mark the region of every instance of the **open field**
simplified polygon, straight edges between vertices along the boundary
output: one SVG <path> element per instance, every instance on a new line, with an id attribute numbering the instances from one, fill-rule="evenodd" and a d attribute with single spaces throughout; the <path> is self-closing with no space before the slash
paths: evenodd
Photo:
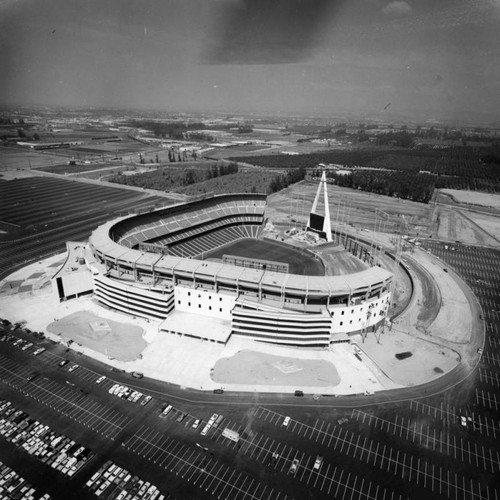
<path id="1" fill-rule="evenodd" d="M 34 151 L 23 148 L 6 148 L 6 147 L 1 150 L 0 159 L 0 175 L 4 172 L 10 170 L 26 169 L 48 167 L 54 166 L 62 163 L 66 163 L 66 158 L 62 158 L 57 154 L 53 152 L 44 152 Z"/>
<path id="2" fill-rule="evenodd" d="M 447 195 L 451 196 L 453 199 L 459 203 L 466 204 L 471 204 L 485 206 L 489 207 L 500 208 L 500 194 L 495 194 L 473 191 L 450 189 L 442 189 L 441 191 Z"/>
<path id="3" fill-rule="evenodd" d="M 289 264 L 289 272 L 295 274 L 321 276 L 325 274 L 324 267 L 319 259 L 309 252 L 292 246 L 268 240 L 246 239 L 242 239 L 223 247 L 217 249 L 205 255 L 205 259 L 221 259 L 224 254 L 280 262 Z"/>
<path id="4" fill-rule="evenodd" d="M 368 238 L 365 230 L 373 230 L 379 233 L 400 234 L 418 238 L 427 237 L 478 245 L 499 246 L 500 244 L 494 237 L 498 232 L 499 217 L 482 218 L 472 211 L 464 209 L 458 210 L 446 206 L 420 203 L 332 185 L 328 185 L 329 200 L 332 228 L 355 233 L 362 239 Z M 280 222 L 288 228 L 295 226 L 305 226 L 317 189 L 317 182 L 303 181 L 268 197 L 268 209 L 272 220 Z M 482 220 L 486 221 L 484 228 L 480 227 Z M 474 223 L 477 216 L 481 221 Z M 318 209 L 323 210 L 321 203 Z M 492 235 L 488 234 L 491 229 Z"/>
<path id="5" fill-rule="evenodd" d="M 332 227 L 352 225 L 360 229 L 370 229 L 383 228 L 388 232 L 397 232 L 405 223 L 401 216 L 404 215 L 408 224 L 418 226 L 425 230 L 429 231 L 432 208 L 427 205 L 391 197 L 381 196 L 366 192 L 332 185 L 328 185 L 329 204 Z M 290 186 L 286 189 L 272 195 L 268 199 L 268 207 L 276 217 L 272 219 L 290 223 L 290 217 L 303 223 L 307 218 L 311 209 L 318 186 L 317 181 L 304 181 Z M 377 210 L 383 211 L 377 219 Z M 321 204 L 318 209 L 323 209 Z"/>

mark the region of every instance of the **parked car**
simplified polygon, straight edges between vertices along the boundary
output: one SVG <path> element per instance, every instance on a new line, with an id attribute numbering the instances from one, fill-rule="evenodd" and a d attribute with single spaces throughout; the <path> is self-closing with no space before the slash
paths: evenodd
<path id="1" fill-rule="evenodd" d="M 299 464 L 299 460 L 295 458 L 292 462 L 291 467 L 290 465 L 289 473 L 295 473 L 297 470 Z"/>

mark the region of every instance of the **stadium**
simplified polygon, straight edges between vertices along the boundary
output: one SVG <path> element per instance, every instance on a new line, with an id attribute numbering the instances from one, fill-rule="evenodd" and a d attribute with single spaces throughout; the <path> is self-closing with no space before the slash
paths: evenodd
<path id="1" fill-rule="evenodd" d="M 266 221 L 266 196 L 257 194 L 229 194 L 175 205 L 142 214 L 125 216 L 100 225 L 91 235 L 85 253 L 85 263 L 90 271 L 88 281 L 70 274 L 56 276 L 59 299 L 63 300 L 87 291 L 92 292 L 101 305 L 131 315 L 160 321 L 159 331 L 201 338 L 225 344 L 231 336 L 269 343 L 304 347 L 324 347 L 336 342 L 348 342 L 352 335 L 373 330 L 384 321 L 390 305 L 392 273 L 380 267 L 365 267 L 351 274 L 331 274 L 314 251 L 262 237 Z"/>

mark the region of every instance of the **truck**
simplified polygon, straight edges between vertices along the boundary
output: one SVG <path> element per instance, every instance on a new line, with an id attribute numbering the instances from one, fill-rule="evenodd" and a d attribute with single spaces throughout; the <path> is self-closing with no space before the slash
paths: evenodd
<path id="1" fill-rule="evenodd" d="M 240 437 L 238 432 L 235 431 L 228 428 L 225 428 L 222 433 L 223 436 L 235 442 L 238 442 Z"/>

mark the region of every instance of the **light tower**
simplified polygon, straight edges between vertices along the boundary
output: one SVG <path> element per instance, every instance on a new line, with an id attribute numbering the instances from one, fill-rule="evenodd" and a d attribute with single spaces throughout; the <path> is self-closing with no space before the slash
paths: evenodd
<path id="1" fill-rule="evenodd" d="M 326 175 L 324 170 L 321 177 L 321 178 L 313 204 L 309 217 L 306 230 L 315 232 L 321 236 L 325 237 L 328 242 L 332 242 L 332 234 L 327 190 Z M 324 202 L 324 215 L 318 214 L 318 204 L 321 192 L 323 188 Z"/>

